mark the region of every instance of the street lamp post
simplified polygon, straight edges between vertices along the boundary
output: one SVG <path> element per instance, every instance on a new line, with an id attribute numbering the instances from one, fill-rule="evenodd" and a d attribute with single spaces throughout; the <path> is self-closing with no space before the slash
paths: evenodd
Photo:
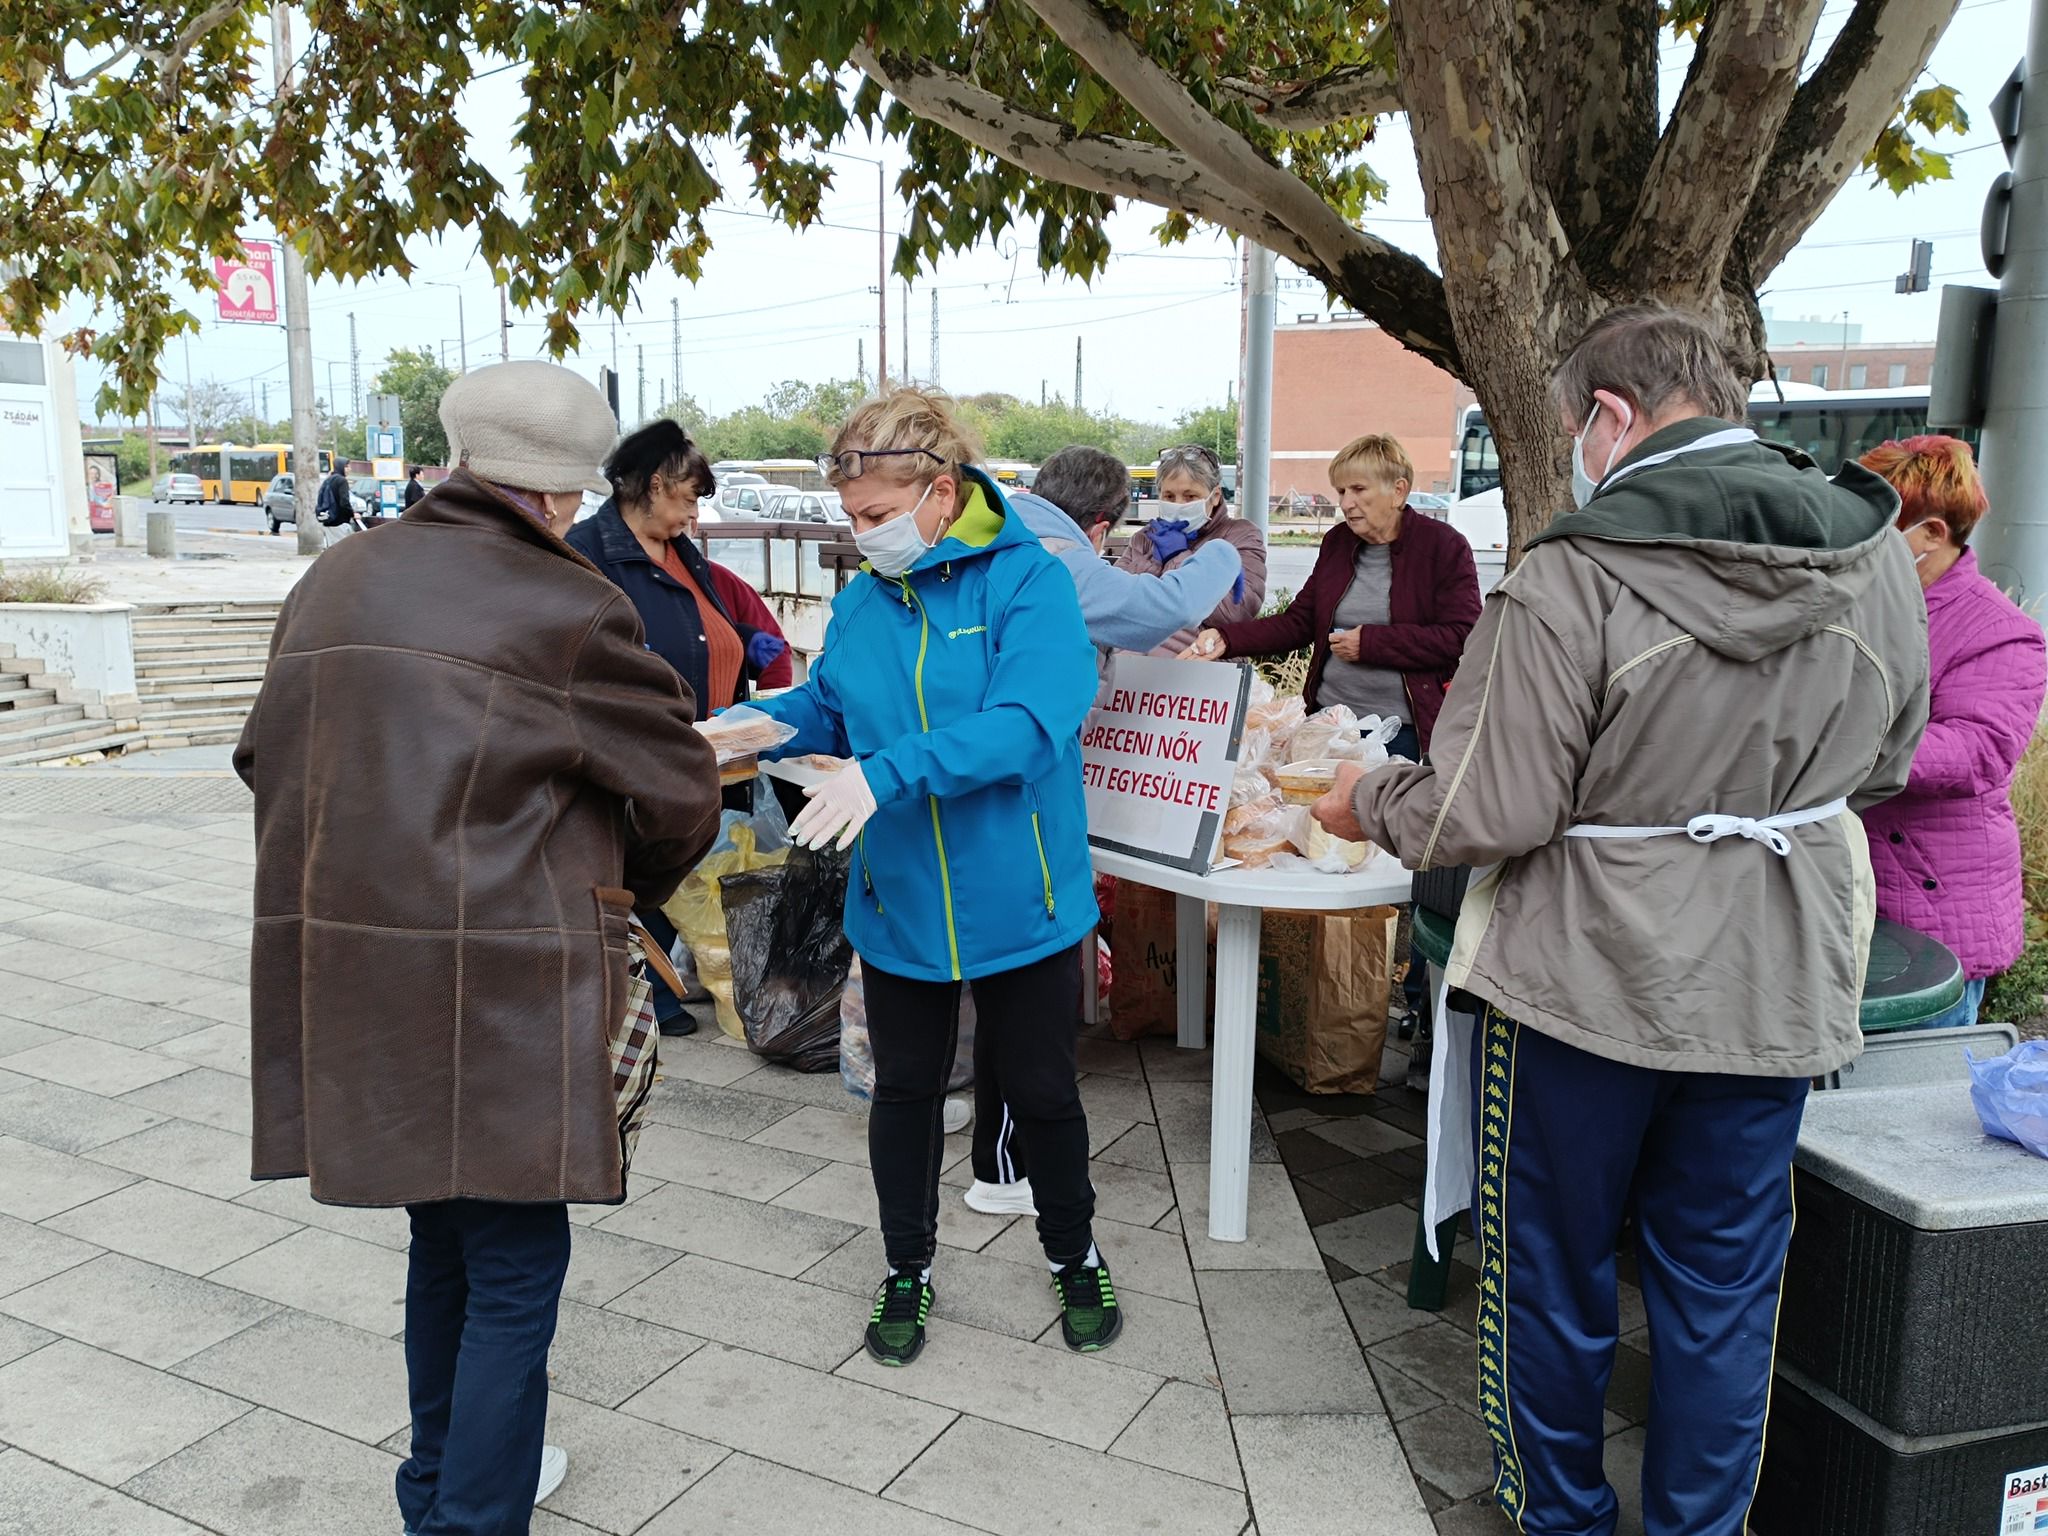
<path id="1" fill-rule="evenodd" d="M 886 213 L 885 164 L 882 160 L 836 150 L 833 155 L 875 165 L 877 172 L 878 203 L 877 220 L 877 281 L 875 289 L 878 299 L 877 393 L 887 388 L 887 277 L 885 220 Z M 907 329 L 908 315 L 906 307 L 905 324 Z"/>
<path id="2" fill-rule="evenodd" d="M 425 280 L 426 286 L 445 286 L 455 290 L 458 295 L 458 327 L 461 332 L 459 354 L 461 372 L 465 374 L 467 370 L 466 355 L 466 322 L 464 312 L 461 284 L 442 280 Z"/>

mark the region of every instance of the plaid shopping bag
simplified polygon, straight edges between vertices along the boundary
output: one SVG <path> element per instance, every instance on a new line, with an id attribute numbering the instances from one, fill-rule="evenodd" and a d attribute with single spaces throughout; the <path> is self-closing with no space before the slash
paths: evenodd
<path id="1" fill-rule="evenodd" d="M 679 998 L 688 992 L 662 948 L 635 917 L 630 926 L 628 941 L 629 964 L 626 1004 L 609 1037 L 622 1158 L 622 1179 L 629 1170 L 658 1066 L 659 1027 L 652 997 L 651 969 Z"/>

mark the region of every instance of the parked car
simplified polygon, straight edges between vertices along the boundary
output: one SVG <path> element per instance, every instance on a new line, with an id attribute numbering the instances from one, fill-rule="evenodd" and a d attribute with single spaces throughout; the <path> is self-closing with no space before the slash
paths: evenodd
<path id="1" fill-rule="evenodd" d="M 1447 493 L 1435 492 L 1411 492 L 1408 498 L 1408 503 L 1418 510 L 1440 515 L 1451 507 L 1453 498 Z"/>
<path id="2" fill-rule="evenodd" d="M 296 524 L 296 505 L 293 474 L 288 472 L 273 476 L 262 498 L 262 505 L 268 520 L 271 535 L 279 534 L 286 523 Z"/>
<path id="3" fill-rule="evenodd" d="M 349 480 L 352 504 L 357 514 L 361 516 L 377 515 L 381 509 L 381 482 L 374 477 L 355 477 Z"/>
<path id="4" fill-rule="evenodd" d="M 770 520 L 824 524 L 848 521 L 836 492 L 799 491 L 791 488 L 772 488 L 766 500 L 764 516 Z"/>
<path id="5" fill-rule="evenodd" d="M 152 494 L 156 502 L 188 502 L 199 505 L 204 499 L 202 482 L 197 475 L 186 473 L 167 473 L 155 479 Z"/>
<path id="6" fill-rule="evenodd" d="M 780 491 L 781 487 L 771 487 L 765 477 L 747 472 L 736 471 L 717 475 L 717 490 L 711 500 L 700 502 L 700 520 L 757 520 L 765 514 L 765 491 Z"/>

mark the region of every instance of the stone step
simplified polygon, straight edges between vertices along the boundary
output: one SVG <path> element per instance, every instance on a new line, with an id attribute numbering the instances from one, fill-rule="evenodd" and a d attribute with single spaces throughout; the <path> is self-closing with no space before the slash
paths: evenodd
<path id="1" fill-rule="evenodd" d="M 105 743 L 124 745 L 141 740 L 143 733 L 139 728 L 125 728 L 104 720 L 87 720 L 81 717 L 76 720 L 46 724 L 37 729 L 13 733 L 0 732 L 0 765 L 17 766 L 61 758 L 81 750 L 107 750 Z"/>
<path id="2" fill-rule="evenodd" d="M 52 704 L 0 712 L 0 748 L 20 736 L 29 735 L 44 727 L 63 724 L 86 719 L 85 707 L 77 704 Z"/>
<path id="3" fill-rule="evenodd" d="M 178 667 L 172 664 L 160 664 L 147 672 L 138 666 L 138 687 L 145 696 L 154 691 L 199 691 L 246 688 L 251 691 L 262 682 L 264 667 L 250 663 L 232 662 L 205 668 Z"/>
<path id="4" fill-rule="evenodd" d="M 258 621 L 225 621 L 213 624 L 174 624 L 158 626 L 137 626 L 134 631 L 137 644 L 162 644 L 201 641 L 230 641 L 251 640 L 266 644 L 275 626 L 274 621 L 266 619 Z"/>
<path id="5" fill-rule="evenodd" d="M 18 684 L 11 678 L 0 677 L 0 720 L 20 710 L 56 703 L 55 689 L 27 687 L 25 679 Z"/>
<path id="6" fill-rule="evenodd" d="M 60 765 L 74 758 L 90 755 L 111 756 L 139 746 L 146 739 L 141 731 L 107 731 L 106 722 L 93 722 L 94 729 L 71 732 L 68 737 L 47 741 L 28 750 L 13 751 L 5 737 L 0 739 L 0 766 Z"/>
<path id="7" fill-rule="evenodd" d="M 248 602 L 229 602 L 213 601 L 184 604 L 152 604 L 138 605 L 134 620 L 137 624 L 173 623 L 203 621 L 215 618 L 241 618 L 274 617 L 281 611 L 282 601 L 253 600 Z"/>
<path id="8" fill-rule="evenodd" d="M 238 645 L 216 643 L 169 647 L 138 646 L 135 653 L 138 670 L 144 667 L 179 667 L 199 663 L 265 664 L 268 658 L 268 645 Z"/>
<path id="9" fill-rule="evenodd" d="M 142 713 L 154 717 L 173 709 L 204 706 L 210 708 L 246 707 L 254 702 L 259 685 L 253 682 L 224 684 L 218 687 L 200 686 L 169 686 L 157 680 L 145 680 L 139 684 Z"/>
<path id="10" fill-rule="evenodd" d="M 247 719 L 247 710 L 235 711 L 151 713 L 142 712 L 137 722 L 139 727 L 153 737 L 172 735 L 190 736 L 200 732 L 225 732 L 227 739 L 237 739 Z"/>
<path id="11" fill-rule="evenodd" d="M 143 745 L 149 750 L 162 750 L 196 746 L 231 745 L 240 741 L 242 727 L 238 724 L 232 726 L 198 728 L 190 729 L 148 726 Z"/>
<path id="12" fill-rule="evenodd" d="M 225 656 L 217 659 L 193 660 L 173 656 L 147 661 L 137 660 L 136 667 L 137 678 L 158 680 L 191 679 L 197 684 L 233 680 L 260 680 L 266 668 L 267 657 Z"/>

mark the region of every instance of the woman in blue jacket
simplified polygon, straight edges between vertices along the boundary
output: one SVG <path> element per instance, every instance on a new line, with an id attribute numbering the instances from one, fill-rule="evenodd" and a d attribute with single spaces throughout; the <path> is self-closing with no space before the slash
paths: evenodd
<path id="1" fill-rule="evenodd" d="M 861 961 L 876 1071 L 869 1146 L 889 1267 L 866 1332 L 867 1349 L 885 1364 L 906 1365 L 922 1349 L 936 1244 L 944 1089 L 954 1054 L 961 982 L 973 981 L 979 1029 L 988 1033 L 1005 1096 L 1031 1147 L 1039 1229 L 1070 1348 L 1087 1352 L 1108 1345 L 1122 1326 L 1109 1273 L 1093 1243 L 1087 1126 L 1075 1076 L 1083 942 L 1096 924 L 1078 740 L 1096 689 L 1096 666 L 1072 578 L 1011 511 L 993 480 L 969 466 L 979 453 L 943 395 L 905 386 L 856 407 L 824 463 L 866 557 L 863 571 L 835 599 L 823 655 L 802 687 L 758 706 L 798 730 L 781 754 L 825 753 L 853 760 L 811 794 L 791 831 L 799 843 L 853 847 L 844 928 Z"/>

